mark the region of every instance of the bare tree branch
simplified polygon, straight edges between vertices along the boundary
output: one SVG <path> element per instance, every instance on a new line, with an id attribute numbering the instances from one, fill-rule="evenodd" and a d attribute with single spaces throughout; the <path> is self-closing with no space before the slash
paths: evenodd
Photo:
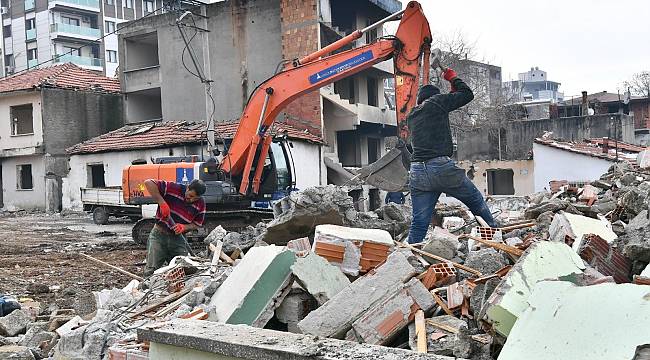
<path id="1" fill-rule="evenodd" d="M 631 94 L 646 97 L 650 97 L 650 71 L 641 71 L 641 72 L 634 74 L 629 81 L 624 82 L 625 87 L 630 90 Z"/>

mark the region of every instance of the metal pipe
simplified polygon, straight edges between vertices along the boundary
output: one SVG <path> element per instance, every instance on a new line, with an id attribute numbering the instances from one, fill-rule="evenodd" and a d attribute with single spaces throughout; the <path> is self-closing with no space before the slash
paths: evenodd
<path id="1" fill-rule="evenodd" d="M 270 95 L 274 92 L 272 88 L 267 88 L 266 90 L 266 94 L 265 98 L 261 112 L 257 128 L 256 134 L 259 134 L 266 110 L 270 99 Z"/>
<path id="2" fill-rule="evenodd" d="M 404 10 L 399 11 L 388 16 L 370 25 L 365 28 L 361 29 L 361 32 L 364 33 L 377 27 L 388 21 L 389 21 L 403 14 L 406 10 L 407 9 L 402 9 Z"/>

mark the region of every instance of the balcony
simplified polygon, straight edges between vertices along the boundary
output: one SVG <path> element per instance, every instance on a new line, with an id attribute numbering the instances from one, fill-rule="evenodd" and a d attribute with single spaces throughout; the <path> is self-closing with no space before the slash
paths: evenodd
<path id="1" fill-rule="evenodd" d="M 145 67 L 143 68 L 123 71 L 123 76 L 124 92 L 128 93 L 161 87 L 160 69 L 160 65 Z"/>
<path id="2" fill-rule="evenodd" d="M 50 0 L 48 3 L 48 8 L 52 9 L 56 7 L 71 8 L 89 11 L 92 12 L 100 12 L 100 5 L 99 0 Z"/>
<path id="3" fill-rule="evenodd" d="M 29 59 L 27 63 L 28 67 L 29 68 L 33 68 L 37 66 L 38 64 L 38 59 L 31 59 L 30 61 Z"/>
<path id="4" fill-rule="evenodd" d="M 99 70 L 99 71 L 103 70 L 103 60 L 101 59 L 68 54 L 59 57 L 55 57 L 53 61 L 55 63 L 66 63 L 70 62 L 80 66 L 81 67 L 93 70 Z"/>
<path id="5" fill-rule="evenodd" d="M 26 30 L 26 40 L 27 42 L 36 40 L 36 29 L 34 28 L 35 29 L 30 29 Z"/>
<path id="6" fill-rule="evenodd" d="M 27 12 L 35 9 L 35 0 L 25 0 L 24 5 L 24 10 Z"/>
<path id="7" fill-rule="evenodd" d="M 92 41 L 96 41 L 101 35 L 100 29 L 79 26 L 59 23 L 51 24 L 51 38 L 54 39 L 62 37 L 68 38 L 81 39 Z"/>

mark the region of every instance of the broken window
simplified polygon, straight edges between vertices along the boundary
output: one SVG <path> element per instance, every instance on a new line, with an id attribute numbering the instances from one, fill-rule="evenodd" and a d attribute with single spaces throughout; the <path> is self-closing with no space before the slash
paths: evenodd
<path id="1" fill-rule="evenodd" d="M 105 182 L 105 174 L 103 162 L 98 164 L 91 164 L 87 165 L 88 183 L 89 187 L 94 188 L 102 188 L 106 187 Z"/>
<path id="2" fill-rule="evenodd" d="M 514 171 L 511 169 L 487 169 L 487 174 L 488 195 L 514 195 L 514 181 L 513 183 Z"/>
<path id="3" fill-rule="evenodd" d="M 33 134 L 33 125 L 32 104 L 24 104 L 26 105 L 12 106 L 10 107 L 11 121 L 11 135 L 18 135 Z"/>
<path id="4" fill-rule="evenodd" d="M 368 105 L 373 106 L 378 106 L 378 82 L 376 78 L 368 77 L 367 80 Z"/>
<path id="5" fill-rule="evenodd" d="M 24 164 L 22 165 L 17 165 L 17 189 L 22 190 L 33 190 L 32 168 L 31 164 Z"/>
<path id="6" fill-rule="evenodd" d="M 380 144 L 379 139 L 375 138 L 369 138 L 371 137 L 367 138 L 368 154 L 368 164 L 374 163 L 374 162 L 378 160 L 380 151 Z"/>

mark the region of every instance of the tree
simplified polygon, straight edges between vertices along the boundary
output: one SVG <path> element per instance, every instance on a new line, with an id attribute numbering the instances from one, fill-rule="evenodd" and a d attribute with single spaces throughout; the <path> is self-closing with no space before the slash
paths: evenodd
<path id="1" fill-rule="evenodd" d="M 641 72 L 634 74 L 629 81 L 624 82 L 625 87 L 630 90 L 631 94 L 634 95 L 646 97 L 650 97 L 650 71 L 641 71 Z"/>

